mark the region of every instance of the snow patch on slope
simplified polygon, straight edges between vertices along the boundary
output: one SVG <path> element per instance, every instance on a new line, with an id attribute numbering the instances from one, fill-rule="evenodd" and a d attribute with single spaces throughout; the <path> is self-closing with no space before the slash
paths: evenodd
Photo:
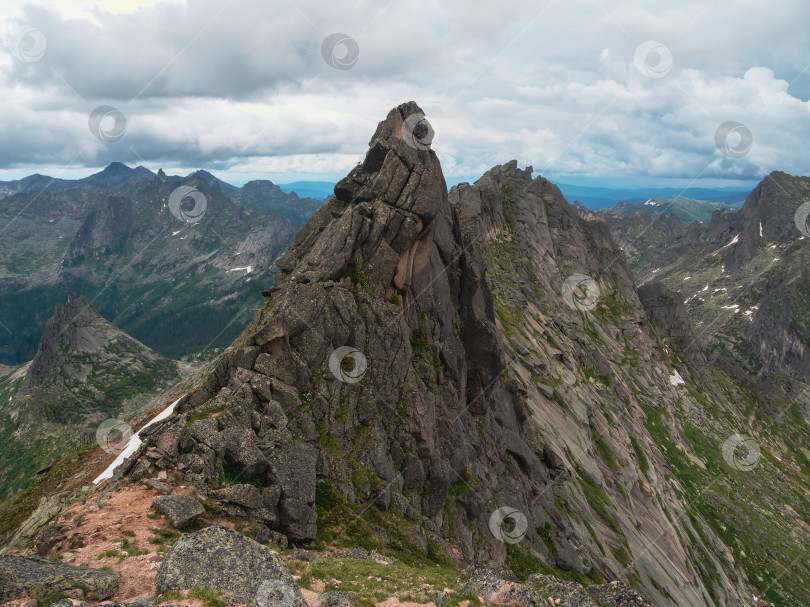
<path id="1" fill-rule="evenodd" d="M 180 399 L 178 399 L 170 405 L 150 421 L 137 433 L 132 436 L 124 449 L 116 458 L 92 483 L 95 484 L 112 477 L 116 468 L 135 453 L 142 443 L 139 433 L 150 426 L 170 416 Z"/>

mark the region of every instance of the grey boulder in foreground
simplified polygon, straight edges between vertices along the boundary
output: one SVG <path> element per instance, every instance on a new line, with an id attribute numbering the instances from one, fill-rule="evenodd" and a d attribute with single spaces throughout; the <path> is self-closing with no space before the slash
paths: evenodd
<path id="1" fill-rule="evenodd" d="M 1 555 L 0 560 L 0 603 L 26 597 L 41 599 L 56 593 L 66 593 L 74 590 L 85 591 L 88 597 L 95 595 L 100 600 L 106 599 L 114 595 L 118 590 L 120 578 L 118 573 L 83 567 L 78 567 L 35 556 L 19 555 Z"/>
<path id="2" fill-rule="evenodd" d="M 184 535 L 174 545 L 161 565 L 155 580 L 156 590 L 161 593 L 177 589 L 210 588 L 230 593 L 239 602 L 254 602 L 261 607 L 306 607 L 306 603 L 292 576 L 274 551 L 238 533 L 219 526 L 212 526 L 197 532 Z"/>

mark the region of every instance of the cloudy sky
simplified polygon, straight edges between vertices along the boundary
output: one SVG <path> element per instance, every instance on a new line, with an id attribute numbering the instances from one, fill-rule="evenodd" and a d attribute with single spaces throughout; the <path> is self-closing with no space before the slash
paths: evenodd
<path id="1" fill-rule="evenodd" d="M 35 4 L 4 0 L 0 37 L 5 43 L 0 58 L 0 180 L 14 179 L 35 172 L 61 176 L 84 176 L 114 160 L 182 173 L 204 167 L 236 185 L 257 177 L 286 182 L 301 179 L 338 180 L 364 155 L 376 124 L 395 104 L 417 100 L 436 130 L 434 145 L 449 181 L 475 178 L 491 166 L 514 159 L 555 180 L 579 184 L 748 185 L 776 168 L 794 174 L 810 174 L 810 35 L 810 3 L 803 0 L 683 0 L 679 2 L 632 0 L 499 0 L 495 2 L 444 0 L 327 2 L 322 0 L 66 0 Z"/>

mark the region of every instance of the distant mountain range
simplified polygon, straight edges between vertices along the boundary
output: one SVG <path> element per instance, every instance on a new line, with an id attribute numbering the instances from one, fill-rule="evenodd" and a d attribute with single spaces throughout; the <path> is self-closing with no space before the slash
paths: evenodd
<path id="1" fill-rule="evenodd" d="M 600 210 L 614 205 L 622 201 L 626 201 L 632 204 L 639 205 L 651 199 L 680 197 L 730 205 L 743 202 L 750 191 L 750 188 L 703 188 L 699 187 L 689 188 L 622 188 L 590 187 L 564 184 L 557 184 L 565 197 L 573 203 L 578 201 L 582 206 L 592 210 Z"/>
<path id="2" fill-rule="evenodd" d="M 700 200 L 678 196 L 671 197 L 657 197 L 646 200 L 639 204 L 633 204 L 625 200 L 615 205 L 602 209 L 603 213 L 617 216 L 630 217 L 644 213 L 669 215 L 674 214 L 686 223 L 698 222 L 703 223 L 710 221 L 713 213 L 718 210 L 725 210 L 732 213 L 742 207 L 743 201 L 727 203 L 708 200 Z"/>
<path id="3" fill-rule="evenodd" d="M 69 296 L 85 295 L 103 316 L 161 354 L 174 357 L 228 344 L 252 318 L 257 294 L 271 285 L 273 261 L 287 247 L 296 231 L 320 202 L 286 194 L 268 182 L 253 183 L 240 190 L 201 170 L 182 178 L 114 162 L 100 172 L 77 181 L 34 175 L 15 181 L 0 183 L 0 320 L 4 337 L 0 344 L 0 363 L 16 365 L 31 359 L 54 306 Z M 205 210 L 200 220 L 186 223 L 178 209 L 170 208 L 170 197 L 179 186 L 197 190 L 205 201 Z M 233 201 L 243 199 L 248 208 Z"/>
<path id="4" fill-rule="evenodd" d="M 586 208 L 593 210 L 600 210 L 625 201 L 635 205 L 639 205 L 650 199 L 680 197 L 724 204 L 728 206 L 742 204 L 751 188 L 741 187 L 724 187 L 716 188 L 694 187 L 681 188 L 673 187 L 608 187 L 586 186 L 559 183 L 558 186 L 565 197 L 573 203 L 577 201 Z M 115 183 L 116 179 L 129 183 L 144 178 L 153 178 L 155 174 L 141 165 L 132 170 L 120 163 L 113 163 L 104 171 L 77 181 L 115 187 L 124 183 Z M 323 201 L 333 194 L 335 183 L 328 181 L 312 181 L 300 180 L 295 182 L 275 184 L 285 193 L 290 194 L 294 193 L 301 198 L 308 198 Z M 27 190 L 39 188 L 47 181 L 70 182 L 39 175 L 33 175 L 17 181 L 0 182 L 0 197 L 9 189 L 13 190 L 16 184 Z M 222 192 L 228 195 L 241 189 L 223 180 L 204 170 L 194 172 L 199 175 L 211 186 L 218 183 Z M 181 181 L 184 177 L 173 175 L 167 177 L 171 181 Z M 110 172 L 118 175 L 115 179 L 111 178 Z"/>
<path id="5" fill-rule="evenodd" d="M 773 402 L 790 402 L 803 393 L 810 376 L 810 361 L 804 355 L 804 345 L 810 337 L 810 307 L 806 304 L 810 285 L 807 269 L 810 258 L 803 234 L 795 226 L 794 215 L 801 202 L 810 199 L 810 178 L 793 176 L 776 171 L 766 177 L 749 195 L 737 212 L 729 213 L 722 204 L 705 218 L 711 203 L 686 199 L 655 199 L 639 207 L 624 203 L 595 213 L 576 206 L 582 217 L 604 221 L 609 225 L 613 238 L 622 248 L 638 284 L 661 281 L 680 296 L 706 343 L 709 355 L 753 379 L 762 391 L 761 399 Z M 803 403 L 801 414 L 810 418 L 810 407 Z M 702 224 L 694 223 L 695 215 L 702 215 Z"/>
<path id="6" fill-rule="evenodd" d="M 184 176 L 159 174 L 141 166 L 132 168 L 115 161 L 100 172 L 75 181 L 36 174 L 14 181 L 0 182 L 0 321 L 8 337 L 0 346 L 0 364 L 18 364 L 30 359 L 52 308 L 68 294 L 86 294 L 104 316 L 165 355 L 175 356 L 229 343 L 248 316 L 232 323 L 235 311 L 248 305 L 244 290 L 251 282 L 233 280 L 245 272 L 256 278 L 271 268 L 272 261 L 335 188 L 331 182 L 301 181 L 279 185 L 267 180 L 254 180 L 239 188 L 202 169 Z M 633 215 L 644 209 L 677 214 L 682 220 L 707 222 L 717 208 L 738 209 L 745 194 L 734 189 L 677 188 L 618 189 L 560 185 L 563 194 L 591 209 L 606 206 L 610 214 Z M 210 203 L 205 222 L 185 225 L 170 214 L 166 201 L 174 188 L 183 185 L 199 186 Z M 221 310 L 228 326 L 220 336 L 213 328 L 219 323 L 208 323 L 187 342 L 177 337 L 178 326 L 190 326 L 183 318 L 186 307 Z M 208 282 L 218 283 L 208 304 L 196 301 L 195 291 Z M 175 332 L 172 338 L 161 327 L 163 322 L 171 322 Z M 134 280 L 137 272 L 150 271 L 149 280 Z M 183 241 L 181 250 L 175 250 L 171 240 Z M 256 238 L 272 246 L 257 247 Z M 263 216 L 258 223 L 250 210 Z M 153 281 L 158 288 L 144 286 Z"/>

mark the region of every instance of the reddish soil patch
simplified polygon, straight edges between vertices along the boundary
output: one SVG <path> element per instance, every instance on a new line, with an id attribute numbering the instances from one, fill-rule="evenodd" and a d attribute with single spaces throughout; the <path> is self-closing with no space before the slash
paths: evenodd
<path id="1" fill-rule="evenodd" d="M 148 542 L 156 535 L 155 529 L 177 532 L 170 527 L 164 516 L 155 514 L 151 509 L 152 500 L 159 495 L 158 491 L 140 484 L 135 484 L 120 489 L 109 496 L 99 504 L 99 494 L 92 496 L 86 504 L 75 504 L 60 515 L 59 520 L 68 527 L 67 538 L 52 550 L 52 554 L 61 551 L 63 562 L 73 565 L 100 568 L 106 567 L 121 574 L 119 592 L 111 599 L 118 602 L 155 594 L 154 580 L 163 558 L 158 552 L 162 545 Z M 233 524 L 210 515 L 205 522 L 233 528 Z M 122 557 L 127 551 L 121 546 L 126 542 L 132 550 L 144 551 L 144 554 Z M 193 490 L 183 485 L 175 486 L 175 494 L 193 494 Z M 117 555 L 102 556 L 109 551 L 116 551 Z M 70 544 L 82 546 L 71 549 Z"/>

